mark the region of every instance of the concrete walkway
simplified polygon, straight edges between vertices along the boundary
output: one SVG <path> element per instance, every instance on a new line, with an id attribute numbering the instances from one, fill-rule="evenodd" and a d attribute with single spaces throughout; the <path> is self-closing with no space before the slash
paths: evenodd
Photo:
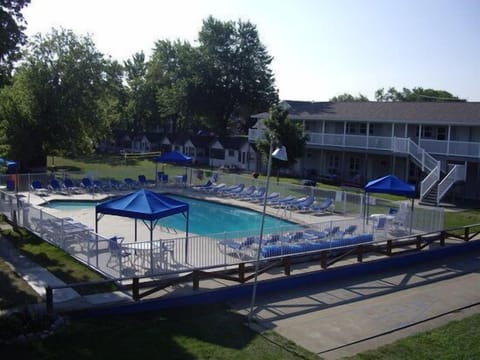
<path id="1" fill-rule="evenodd" d="M 255 314 L 261 328 L 274 330 L 285 337 L 326 359 L 335 359 L 372 349 L 418 332 L 428 330 L 475 313 L 480 313 L 480 251 L 452 258 L 404 269 L 393 270 L 386 273 L 323 284 L 315 284 L 290 291 L 258 297 Z M 235 309 L 246 315 L 249 310 L 249 302 L 242 300 L 231 304 Z"/>
<path id="2" fill-rule="evenodd" d="M 2 243 L 0 247 L 0 257 L 12 266 L 17 274 L 28 283 L 31 288 L 39 295 L 45 297 L 47 286 L 62 286 L 66 285 L 65 283 L 47 270 L 38 265 L 23 255 L 6 240 L 2 239 Z M 71 288 L 64 288 L 60 289 L 55 289 L 53 293 L 53 299 L 56 310 L 72 310 L 78 308 L 82 308 L 93 305 L 131 301 L 131 297 L 121 292 L 98 294 L 87 296 L 82 296 Z M 40 310 L 46 310 L 45 304 L 38 304 L 34 306 Z"/>

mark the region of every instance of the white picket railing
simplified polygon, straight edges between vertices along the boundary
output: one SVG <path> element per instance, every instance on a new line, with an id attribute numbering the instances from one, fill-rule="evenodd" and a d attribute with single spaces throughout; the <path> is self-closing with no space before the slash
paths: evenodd
<path id="1" fill-rule="evenodd" d="M 458 181 L 464 181 L 466 177 L 466 169 L 465 165 L 455 164 L 446 176 L 442 180 L 438 185 L 437 195 L 437 206 L 440 201 L 446 194 L 451 187 Z"/>
<path id="2" fill-rule="evenodd" d="M 424 199 L 424 198 L 429 192 L 438 182 L 440 178 L 440 163 L 438 163 L 436 167 L 423 179 L 420 185 L 420 199 Z"/>

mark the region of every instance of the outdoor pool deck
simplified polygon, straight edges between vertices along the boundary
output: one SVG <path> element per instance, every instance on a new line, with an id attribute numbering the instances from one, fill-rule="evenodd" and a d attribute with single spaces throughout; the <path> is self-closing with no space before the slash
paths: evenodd
<path id="1" fill-rule="evenodd" d="M 135 220 L 118 216 L 104 215 L 98 223 L 98 233 L 103 241 L 96 241 L 94 245 L 76 237 L 63 241 L 62 246 L 69 252 L 85 262 L 101 269 L 107 275 L 114 278 L 123 277 L 148 275 L 152 270 L 163 273 L 177 273 L 194 269 L 208 268 L 220 264 L 227 266 L 237 264 L 240 260 L 237 253 L 232 252 L 227 253 L 218 246 L 218 239 L 190 233 L 187 246 L 184 232 L 163 227 L 159 225 L 153 230 L 153 239 L 155 243 L 151 254 L 149 244 L 150 232 L 140 219 L 137 223 L 137 242 L 145 245 L 135 245 Z M 61 210 L 39 206 L 47 201 L 56 200 L 79 200 L 102 201 L 119 193 L 96 193 L 66 194 L 50 193 L 46 196 L 31 193 L 21 196 L 37 208 L 41 208 L 44 213 L 60 218 L 69 217 L 91 229 L 95 230 L 95 211 L 94 207 L 75 210 Z M 336 225 L 343 229 L 350 225 L 357 225 L 356 233 L 371 233 L 373 224 L 365 224 L 362 218 L 345 216 L 328 213 L 321 216 L 275 208 L 267 205 L 267 213 L 306 227 L 322 229 Z M 169 187 L 155 190 L 167 194 L 175 194 L 247 208 L 259 212 L 263 211 L 263 204 L 252 203 L 232 198 L 220 197 L 213 194 L 194 191 L 181 187 Z M 128 252 L 132 255 L 124 262 L 112 267 L 108 239 L 115 236 L 124 238 L 122 245 L 127 247 Z M 254 261 L 256 257 L 254 247 L 252 251 L 242 254 L 242 261 Z M 169 241 L 175 243 L 167 254 L 156 250 Z M 394 238 L 396 234 L 382 231 L 376 234 L 377 239 Z M 55 233 L 50 240 L 56 244 Z"/>

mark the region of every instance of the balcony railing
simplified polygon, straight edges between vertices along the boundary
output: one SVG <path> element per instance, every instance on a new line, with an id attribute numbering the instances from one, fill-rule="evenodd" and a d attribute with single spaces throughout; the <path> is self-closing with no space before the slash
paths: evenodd
<path id="1" fill-rule="evenodd" d="M 432 154 L 444 156 L 448 156 L 469 157 L 476 158 L 480 157 L 480 142 L 473 142 L 440 140 L 420 139 L 418 144 L 414 142 L 409 138 L 359 135 L 336 134 L 330 133 L 305 132 L 309 137 L 309 141 L 306 143 L 310 146 L 327 146 L 347 148 L 370 149 L 392 152 L 398 152 L 407 154 L 412 152 L 418 161 L 422 161 L 422 155 L 421 150 L 415 154 L 415 149 L 413 149 L 411 143 L 415 144 L 426 152 Z M 254 142 L 263 137 L 263 131 L 260 129 L 249 129 L 249 140 Z M 435 164 L 428 164 L 433 166 L 434 169 Z"/>

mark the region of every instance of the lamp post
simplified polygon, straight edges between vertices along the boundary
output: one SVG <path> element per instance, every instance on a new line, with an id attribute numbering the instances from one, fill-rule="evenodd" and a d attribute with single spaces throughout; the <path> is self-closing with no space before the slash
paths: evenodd
<path id="1" fill-rule="evenodd" d="M 272 154 L 272 142 L 270 142 L 269 154 L 267 168 L 267 176 L 264 199 L 263 200 L 263 209 L 262 213 L 260 233 L 255 266 L 255 273 L 252 294 L 250 309 L 248 315 L 248 325 L 251 326 L 251 321 L 253 316 L 253 312 L 255 303 L 258 280 L 258 275 L 261 252 L 262 246 L 264 227 L 266 213 L 267 199 L 269 188 L 270 177 L 272 161 L 272 158 L 275 158 L 279 160 L 286 161 L 288 160 L 287 154 L 285 146 L 278 147 Z"/>

